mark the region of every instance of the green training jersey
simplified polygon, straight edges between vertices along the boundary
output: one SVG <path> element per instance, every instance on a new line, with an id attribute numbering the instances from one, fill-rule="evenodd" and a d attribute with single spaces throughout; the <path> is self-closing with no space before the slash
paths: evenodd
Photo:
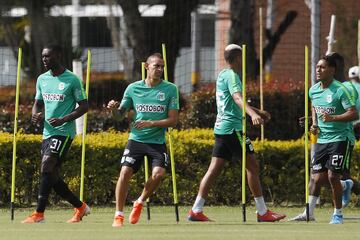
<path id="1" fill-rule="evenodd" d="M 168 118 L 168 111 L 174 109 L 179 110 L 179 100 L 177 87 L 172 83 L 162 80 L 156 87 L 149 87 L 144 80 L 140 80 L 129 85 L 126 89 L 119 108 L 134 109 L 135 113 L 134 122 L 142 120 L 160 120 Z M 150 143 L 161 144 L 165 143 L 165 134 L 166 128 L 160 127 L 151 127 L 140 129 L 138 129 L 131 127 L 129 139 L 144 143 Z"/>
<path id="2" fill-rule="evenodd" d="M 356 91 L 359 96 L 360 90 L 360 83 L 356 82 L 353 81 L 352 84 L 356 90 Z M 356 107 L 359 112 L 360 115 L 360 98 L 357 98 L 356 103 Z M 353 121 L 353 124 L 359 123 L 360 121 L 360 119 L 356 119 L 358 120 Z"/>
<path id="3" fill-rule="evenodd" d="M 359 112 L 359 109 L 357 103 L 359 99 L 358 93 L 353 83 L 349 81 L 346 81 L 342 83 L 348 90 L 353 101 L 356 103 L 356 107 Z M 355 145 L 356 139 L 353 127 L 353 122 L 349 122 L 348 124 L 349 130 L 349 135 L 348 137 L 352 145 Z"/>
<path id="4" fill-rule="evenodd" d="M 72 112 L 76 108 L 76 103 L 86 99 L 86 95 L 81 80 L 69 70 L 65 70 L 60 76 L 53 76 L 50 70 L 38 76 L 36 87 L 36 94 L 35 99 L 43 101 L 45 110 L 43 137 L 45 139 L 55 135 L 67 136 L 74 137 L 76 133 L 75 125 L 75 121 L 67 122 L 60 126 L 54 127 L 49 124 L 48 119 L 53 118 L 60 118 Z"/>
<path id="5" fill-rule="evenodd" d="M 309 96 L 312 102 L 312 105 L 316 113 L 317 117 L 318 126 L 320 130 L 317 142 L 320 143 L 328 143 L 340 141 L 344 141 L 348 138 L 349 134 L 349 127 L 348 122 L 324 122 L 321 117 L 324 112 L 330 115 L 339 115 L 345 113 L 346 109 L 355 106 L 355 103 L 346 87 L 338 81 L 334 79 L 328 87 L 324 89 L 321 86 L 321 81 L 312 86 L 309 91 Z"/>
<path id="6" fill-rule="evenodd" d="M 237 131 L 242 131 L 242 110 L 235 102 L 232 97 L 233 94 L 237 92 L 241 92 L 242 85 L 240 79 L 239 75 L 231 69 L 223 69 L 219 74 L 216 83 L 216 93 L 217 115 L 214 130 L 215 134 L 223 135 L 232 134 L 234 130 Z"/>

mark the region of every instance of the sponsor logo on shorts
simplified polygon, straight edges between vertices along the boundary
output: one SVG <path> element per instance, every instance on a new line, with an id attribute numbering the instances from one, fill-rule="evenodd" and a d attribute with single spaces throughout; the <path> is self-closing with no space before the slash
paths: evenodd
<path id="1" fill-rule="evenodd" d="M 321 164 L 317 164 L 313 166 L 312 169 L 316 171 L 319 170 L 323 169 L 322 168 Z"/>
<path id="2" fill-rule="evenodd" d="M 334 114 L 336 110 L 336 107 L 328 107 L 318 106 L 313 107 L 315 108 L 315 112 L 318 114 L 325 114 L 323 113 L 330 114 Z"/>
<path id="3" fill-rule="evenodd" d="M 162 113 L 166 111 L 166 105 L 152 104 L 136 104 L 136 111 L 139 112 L 149 112 L 158 113 Z"/>
<path id="4" fill-rule="evenodd" d="M 167 167 L 169 163 L 169 161 L 167 153 L 163 153 L 164 155 L 164 166 Z"/>
<path id="5" fill-rule="evenodd" d="M 48 93 L 43 93 L 42 96 L 45 102 L 46 101 L 59 102 L 63 102 L 65 97 L 65 95 L 64 94 Z"/>
<path id="6" fill-rule="evenodd" d="M 127 162 L 131 164 L 134 164 L 136 160 L 134 158 L 127 156 L 123 156 L 121 160 L 121 163 Z"/>

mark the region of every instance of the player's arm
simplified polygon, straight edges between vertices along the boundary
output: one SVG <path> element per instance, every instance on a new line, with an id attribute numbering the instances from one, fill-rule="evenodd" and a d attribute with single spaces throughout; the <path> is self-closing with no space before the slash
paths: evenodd
<path id="1" fill-rule="evenodd" d="M 358 112 L 355 106 L 353 106 L 351 107 L 346 109 L 345 113 L 338 115 L 330 115 L 325 113 L 321 116 L 324 122 L 347 122 L 356 120 L 359 118 L 358 113 Z"/>
<path id="2" fill-rule="evenodd" d="M 48 119 L 49 125 L 50 123 L 53 127 L 60 126 L 65 123 L 73 121 L 81 116 L 87 112 L 89 108 L 88 101 L 85 99 L 78 102 L 78 107 L 68 114 L 60 118 L 52 118 Z"/>
<path id="3" fill-rule="evenodd" d="M 162 128 L 174 127 L 177 125 L 178 119 L 178 109 L 170 109 L 168 113 L 168 117 L 166 119 L 156 120 L 142 120 L 135 122 L 133 126 L 136 128 L 140 129 L 150 127 L 164 127 Z"/>
<path id="4" fill-rule="evenodd" d="M 243 102 L 241 93 L 240 92 L 236 92 L 232 94 L 233 99 L 238 106 L 239 106 L 242 110 L 245 104 L 246 109 L 246 113 L 251 117 L 253 125 L 256 125 L 263 124 L 264 120 L 263 119 L 260 115 L 256 113 L 254 109 L 246 103 Z"/>
<path id="5" fill-rule="evenodd" d="M 264 110 L 261 110 L 255 107 L 251 106 L 248 107 L 250 107 L 259 115 L 260 115 L 262 119 L 266 122 L 270 120 L 271 118 L 271 114 L 268 112 Z"/>
<path id="6" fill-rule="evenodd" d="M 316 112 L 314 107 L 312 107 L 312 123 L 310 127 L 310 132 L 315 135 L 318 133 L 317 118 Z"/>
<path id="7" fill-rule="evenodd" d="M 122 121 L 126 116 L 127 108 L 120 106 L 120 104 L 119 102 L 114 100 L 110 100 L 108 104 L 107 103 L 107 108 L 112 111 L 112 116 L 118 121 Z"/>
<path id="8" fill-rule="evenodd" d="M 44 102 L 41 100 L 35 99 L 35 101 L 32 108 L 32 116 L 31 120 L 33 123 L 37 123 L 41 121 L 42 121 L 42 110 L 44 106 Z"/>

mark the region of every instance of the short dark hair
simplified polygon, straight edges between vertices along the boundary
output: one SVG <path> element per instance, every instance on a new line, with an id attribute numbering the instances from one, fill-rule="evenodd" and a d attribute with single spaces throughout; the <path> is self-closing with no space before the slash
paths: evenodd
<path id="1" fill-rule="evenodd" d="M 241 55 L 242 51 L 239 49 L 230 49 L 232 50 L 228 50 L 224 51 L 224 58 L 226 62 L 230 63 L 230 64 L 234 62 L 236 57 L 239 55 Z"/>
<path id="2" fill-rule="evenodd" d="M 147 62 L 152 58 L 156 58 L 163 59 L 163 58 L 162 54 L 158 53 L 154 53 L 149 56 L 148 57 L 146 61 Z"/>
<path id="3" fill-rule="evenodd" d="M 63 53 L 62 52 L 62 48 L 59 44 L 51 43 L 46 45 L 45 45 L 43 49 L 50 49 L 50 50 L 59 54 Z"/>
<path id="4" fill-rule="evenodd" d="M 336 63 L 335 58 L 329 55 L 326 55 L 322 57 L 321 56 L 320 60 L 324 60 L 327 64 L 327 66 L 334 68 L 336 71 L 337 66 Z"/>
<path id="5" fill-rule="evenodd" d="M 335 70 L 334 78 L 339 81 L 344 82 L 345 80 L 345 64 L 343 56 L 336 52 L 331 52 L 333 53 L 328 53 L 330 54 L 326 55 L 334 60 L 336 65 Z"/>

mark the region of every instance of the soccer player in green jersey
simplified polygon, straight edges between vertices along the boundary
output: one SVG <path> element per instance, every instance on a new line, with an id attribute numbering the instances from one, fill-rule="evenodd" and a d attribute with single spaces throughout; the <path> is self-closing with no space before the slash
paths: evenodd
<path id="1" fill-rule="evenodd" d="M 348 76 L 350 81 L 355 88 L 359 95 L 360 95 L 360 80 L 359 76 L 360 70 L 359 66 L 352 66 L 348 71 Z M 354 131 L 355 131 L 356 139 L 359 139 L 360 137 L 360 119 L 353 121 Z M 360 98 L 356 101 L 356 105 L 357 109 L 360 109 Z"/>
<path id="2" fill-rule="evenodd" d="M 151 176 L 146 183 L 140 197 L 133 204 L 133 208 L 129 216 L 129 222 L 133 224 L 137 223 L 140 217 L 142 208 L 144 202 L 157 188 L 161 181 L 169 164 L 169 159 L 165 143 L 165 132 L 168 127 L 174 127 L 177 123 L 178 119 L 179 101 L 177 88 L 174 84 L 161 79 L 164 69 L 164 62 L 161 54 L 156 53 L 148 56 L 145 66 L 147 73 L 146 79 L 137 81 L 129 85 L 126 89 L 121 103 L 112 100 L 108 103 L 107 107 L 112 110 L 114 115 L 120 117 L 124 117 L 125 112 L 132 108 L 134 112 L 134 121 L 132 124 L 128 142 L 125 148 L 121 162 L 121 168 L 115 191 L 116 199 L 116 210 L 112 227 L 122 227 L 124 223 L 124 214 L 123 210 L 125 203 L 129 182 L 134 173 L 138 171 L 144 161 L 146 155 L 152 168 L 152 172 Z"/>
<path id="3" fill-rule="evenodd" d="M 215 144 L 210 165 L 205 175 L 201 181 L 198 193 L 192 209 L 189 210 L 188 220 L 193 221 L 211 221 L 203 212 L 203 208 L 205 200 L 212 185 L 221 172 L 224 166 L 226 161 L 236 160 L 240 160 L 242 155 L 241 153 L 242 149 L 241 145 L 242 137 L 242 107 L 246 104 L 246 113 L 251 117 L 253 125 L 258 125 L 263 124 L 264 120 L 270 117 L 269 113 L 257 109 L 252 107 L 242 101 L 242 89 L 239 74 L 241 72 L 242 60 L 242 51 L 240 46 L 235 44 L 230 44 L 225 48 L 224 57 L 228 66 L 219 73 L 216 83 L 217 118 L 214 126 Z M 254 153 L 254 149 L 249 138 L 247 138 L 246 143 L 247 153 L 246 166 L 248 183 L 251 191 L 254 197 L 257 211 L 257 220 L 260 222 L 271 222 L 278 221 L 286 217 L 285 215 L 275 213 L 267 209 L 263 196 L 259 176 L 259 166 Z"/>
<path id="4" fill-rule="evenodd" d="M 334 212 L 329 224 L 339 224 L 343 223 L 342 205 L 342 186 L 340 180 L 349 159 L 348 155 L 351 149 L 349 121 L 350 122 L 358 118 L 358 112 L 355 106 L 355 102 L 348 89 L 340 82 L 333 78 L 336 71 L 336 60 L 331 56 L 325 56 L 318 61 L 316 68 L 316 77 L 319 82 L 310 88 L 309 93 L 313 108 L 312 115 L 312 124 L 310 131 L 314 134 L 318 134 L 318 139 L 315 148 L 314 156 L 311 162 L 311 176 L 313 183 L 309 185 L 309 214 L 310 220 L 315 220 L 314 215 L 314 209 L 318 198 L 320 194 L 321 187 L 330 183 L 333 197 Z M 306 211 L 291 220 L 302 221 L 305 217 Z"/>
<path id="5" fill-rule="evenodd" d="M 53 188 L 56 193 L 74 206 L 75 214 L 68 222 L 73 223 L 81 221 L 82 217 L 90 212 L 90 208 L 71 192 L 67 185 L 62 179 L 59 174 L 61 165 L 75 135 L 75 125 L 74 120 L 86 113 L 88 109 L 88 104 L 86 95 L 84 91 L 82 83 L 78 77 L 64 67 L 61 63 L 61 57 L 62 51 L 60 46 L 56 45 L 50 45 L 43 48 L 42 53 L 42 61 L 47 72 L 40 75 L 37 80 L 35 101 L 32 110 L 32 123 L 44 122 L 43 139 L 41 153 L 41 161 L 40 182 L 37 208 L 35 212 L 25 219 L 22 223 L 36 223 L 44 221 L 44 213 L 50 192 Z M 79 106 L 76 109 L 76 102 Z"/>
<path id="6" fill-rule="evenodd" d="M 345 207 L 349 204 L 351 196 L 351 192 L 353 192 L 357 195 L 360 195 L 360 183 L 356 180 L 350 177 L 350 169 L 346 169 L 348 170 L 341 181 L 341 183 L 343 187 L 343 192 L 342 199 L 343 207 Z M 349 81 L 345 82 L 347 85 L 351 85 L 352 87 L 352 91 L 355 92 L 354 95 L 359 96 L 360 92 L 360 90 L 359 67 L 358 66 L 354 66 L 349 69 L 348 73 Z M 360 137 L 359 136 L 359 132 L 360 120 L 356 120 L 351 123 L 353 131 L 352 130 L 353 140 L 353 145 L 355 145 L 355 139 Z M 355 100 L 357 109 L 359 112 L 360 106 L 360 99 L 358 96 Z M 347 88 L 350 90 L 348 87 Z"/>

